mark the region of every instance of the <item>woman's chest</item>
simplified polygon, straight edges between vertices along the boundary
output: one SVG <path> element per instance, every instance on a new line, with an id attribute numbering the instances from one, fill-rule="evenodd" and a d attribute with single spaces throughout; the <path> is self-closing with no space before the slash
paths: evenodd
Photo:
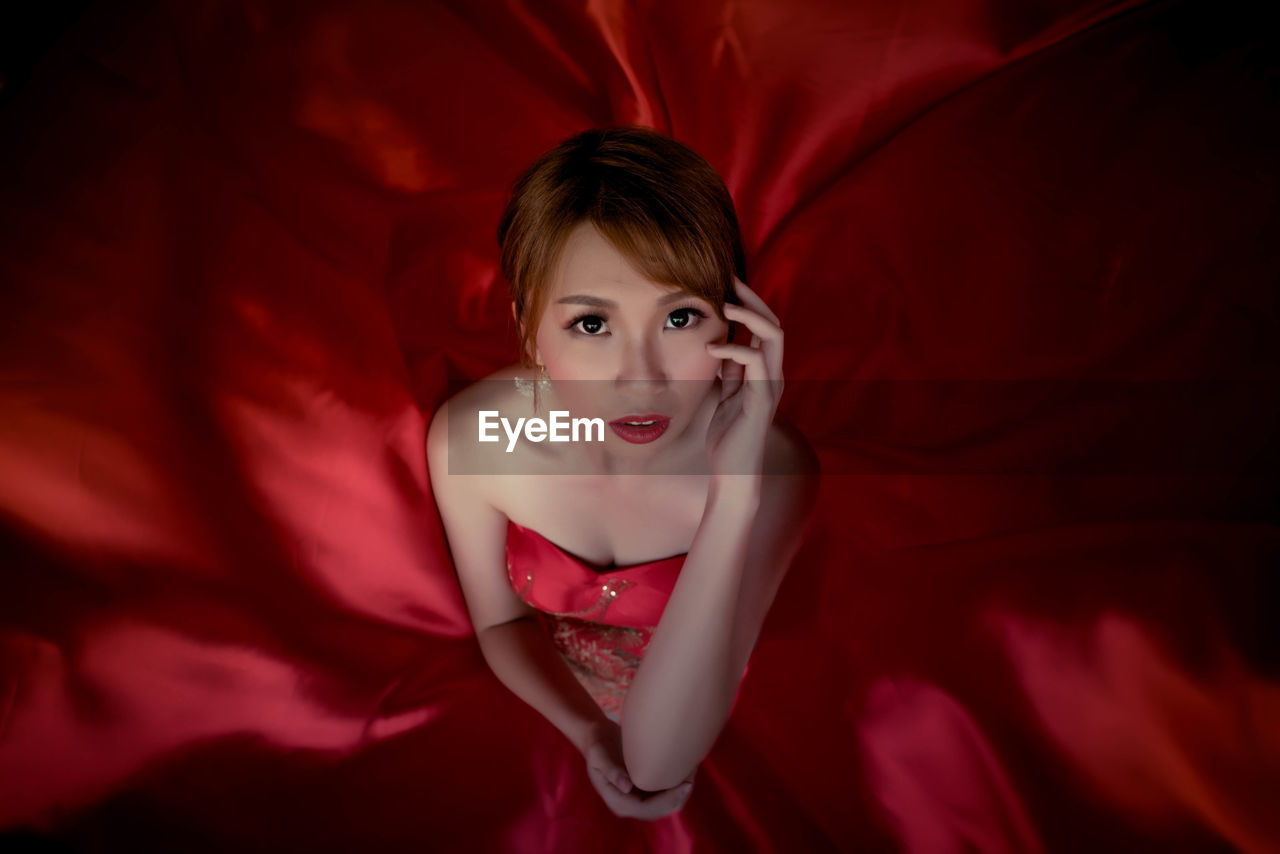
<path id="1" fill-rule="evenodd" d="M 690 476 L 670 477 L 638 475 L 606 481 L 568 476 L 526 476 L 514 478 L 502 490 L 495 503 L 513 522 L 535 531 L 572 554 L 599 567 L 627 566 L 687 553 L 701 521 L 708 488 L 707 478 Z"/>

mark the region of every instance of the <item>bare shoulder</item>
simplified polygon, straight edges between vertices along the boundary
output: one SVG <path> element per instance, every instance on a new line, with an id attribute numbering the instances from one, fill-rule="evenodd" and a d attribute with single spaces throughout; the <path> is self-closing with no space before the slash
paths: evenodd
<path id="1" fill-rule="evenodd" d="M 500 408 L 514 405 L 520 398 L 513 379 L 518 376 L 527 378 L 530 374 L 529 370 L 519 365 L 510 365 L 499 369 L 467 385 L 448 398 L 444 405 L 451 405 L 455 409 L 469 409 L 489 407 Z"/>
<path id="2" fill-rule="evenodd" d="M 504 411 L 516 408 L 520 403 L 521 399 L 512 381 L 515 376 L 528 376 L 529 370 L 517 365 L 513 365 L 498 370 L 463 388 L 447 399 L 433 414 L 427 436 L 427 442 L 429 451 L 435 446 L 441 451 L 448 441 L 448 428 L 450 416 L 473 415 L 480 410 L 493 409 Z"/>
<path id="3" fill-rule="evenodd" d="M 438 501 L 444 490 L 446 479 L 459 482 L 451 488 L 458 489 L 463 487 L 462 478 L 448 478 L 450 471 L 466 460 L 458 460 L 458 453 L 465 452 L 466 446 L 460 443 L 452 453 L 449 438 L 452 413 L 458 409 L 457 394 L 440 405 L 432 416 L 427 430 L 425 442 L 429 476 Z"/>
<path id="4" fill-rule="evenodd" d="M 462 419 L 467 413 L 489 408 L 499 408 L 499 384 L 493 381 L 496 373 L 469 385 L 455 393 L 441 404 L 432 416 L 426 437 L 426 446 L 429 464 L 433 470 L 433 477 L 447 473 L 450 464 L 464 464 L 471 461 L 464 456 L 470 453 L 474 443 L 458 441 L 450 442 L 450 426 L 457 430 L 463 426 Z"/>
<path id="5" fill-rule="evenodd" d="M 426 451 L 433 488 L 440 492 L 446 480 L 450 481 L 447 489 L 458 496 L 483 497 L 494 507 L 504 507 L 503 497 L 510 480 L 504 476 L 522 472 L 531 463 L 526 454 L 506 452 L 506 443 L 477 442 L 478 417 L 486 410 L 515 415 L 532 415 L 531 400 L 519 392 L 512 380 L 516 376 L 528 377 L 532 372 L 519 365 L 509 365 L 459 390 L 445 401 L 433 415 L 426 435 Z"/>
<path id="6" fill-rule="evenodd" d="M 471 620 L 478 635 L 490 627 L 535 614 L 512 589 L 504 564 L 508 519 L 501 499 L 500 478 L 483 471 L 485 460 L 477 447 L 473 409 L 500 408 L 499 383 L 478 381 L 453 395 L 434 412 L 425 440 L 431 488 Z"/>

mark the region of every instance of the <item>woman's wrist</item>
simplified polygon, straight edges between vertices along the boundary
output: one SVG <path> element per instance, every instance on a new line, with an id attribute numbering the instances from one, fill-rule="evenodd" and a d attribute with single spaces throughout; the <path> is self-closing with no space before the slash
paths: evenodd
<path id="1" fill-rule="evenodd" d="M 600 733 L 602 729 L 611 726 L 618 726 L 600 710 L 598 715 L 581 720 L 573 733 L 567 733 L 569 739 L 579 753 L 585 755 L 592 744 L 600 740 Z"/>
<path id="2" fill-rule="evenodd" d="M 706 509 L 708 511 L 721 508 L 732 511 L 742 512 L 754 516 L 760 504 L 762 487 L 762 476 L 755 474 L 732 474 L 730 475 L 713 475 L 709 486 Z"/>
<path id="3" fill-rule="evenodd" d="M 581 751 L 585 749 L 600 722 L 609 720 L 596 702 L 571 672 L 549 636 L 537 620 L 518 619 L 484 629 L 477 637 L 482 654 L 499 681 L 543 716 L 571 743 Z"/>

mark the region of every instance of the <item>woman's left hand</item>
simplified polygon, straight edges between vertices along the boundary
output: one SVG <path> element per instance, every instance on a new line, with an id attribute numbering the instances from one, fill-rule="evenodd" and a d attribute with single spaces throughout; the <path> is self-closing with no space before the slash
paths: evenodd
<path id="1" fill-rule="evenodd" d="M 726 317 L 743 325 L 751 334 L 750 344 L 707 344 L 710 355 L 723 357 L 721 397 L 708 429 L 707 448 L 713 477 L 728 475 L 760 475 L 763 470 L 765 441 L 780 399 L 784 384 L 782 372 L 783 334 L 778 318 L 756 293 L 735 277 L 735 289 L 743 305 L 725 304 L 723 308 Z"/>
<path id="2" fill-rule="evenodd" d="M 580 750 L 586 760 L 589 779 L 600 796 L 615 815 L 653 821 L 682 809 L 692 790 L 697 768 L 693 769 L 681 784 L 664 790 L 648 791 L 634 786 L 626 772 L 622 752 L 620 726 L 610 719 L 602 719 L 592 726 Z"/>

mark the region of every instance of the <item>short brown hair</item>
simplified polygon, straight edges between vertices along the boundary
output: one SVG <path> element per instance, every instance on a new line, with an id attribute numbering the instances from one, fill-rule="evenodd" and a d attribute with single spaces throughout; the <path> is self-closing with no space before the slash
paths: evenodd
<path id="1" fill-rule="evenodd" d="M 745 257 L 733 202 L 721 177 L 709 163 L 685 144 L 649 128 L 630 126 L 585 131 L 565 140 L 537 159 L 517 180 L 498 227 L 502 274 L 508 280 L 519 323 L 520 363 L 532 367 L 532 343 L 545 303 L 549 279 L 569 233 L 582 221 L 590 221 L 641 273 L 654 282 L 675 286 L 710 303 L 723 321 L 723 302 L 734 302 L 733 276 L 746 280 Z"/>

